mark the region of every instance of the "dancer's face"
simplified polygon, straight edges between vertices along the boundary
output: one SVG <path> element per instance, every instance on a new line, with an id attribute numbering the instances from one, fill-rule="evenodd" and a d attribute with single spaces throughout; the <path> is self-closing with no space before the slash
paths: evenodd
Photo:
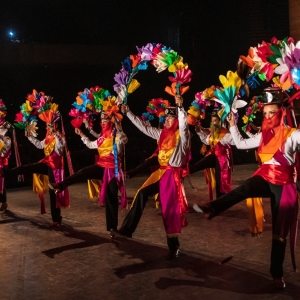
<path id="1" fill-rule="evenodd" d="M 167 116 L 165 119 L 165 126 L 167 129 L 171 128 L 175 121 L 175 118 L 170 116 Z"/>
<path id="2" fill-rule="evenodd" d="M 279 109 L 278 105 L 274 104 L 272 105 L 265 105 L 263 111 L 263 116 L 267 119 L 269 119 L 274 116 Z"/>
<path id="3" fill-rule="evenodd" d="M 220 121 L 218 117 L 213 116 L 211 119 L 211 124 L 214 125 L 218 125 Z"/>
<path id="4" fill-rule="evenodd" d="M 103 118 L 102 120 L 101 118 L 101 128 L 104 130 L 108 130 L 110 127 L 110 119 Z"/>
<path id="5" fill-rule="evenodd" d="M 47 124 L 47 131 L 51 133 L 56 131 L 58 127 L 57 123 L 52 123 L 54 124 Z"/>

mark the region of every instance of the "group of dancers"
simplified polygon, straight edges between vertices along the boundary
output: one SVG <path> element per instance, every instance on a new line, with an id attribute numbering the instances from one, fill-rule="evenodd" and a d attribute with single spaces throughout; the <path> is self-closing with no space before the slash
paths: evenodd
<path id="1" fill-rule="evenodd" d="M 158 195 L 169 251 L 167 259 L 176 259 L 179 255 L 179 237 L 182 227 L 187 226 L 187 221 L 184 215 L 188 210 L 188 203 L 184 191 L 183 178 L 189 174 L 201 170 L 215 170 L 214 174 L 206 176 L 214 176 L 217 199 L 199 204 L 195 209 L 201 212 L 210 220 L 239 202 L 252 197 L 270 198 L 272 214 L 272 244 L 270 272 L 276 286 L 282 289 L 286 286 L 283 277 L 283 266 L 287 237 L 290 232 L 292 259 L 295 268 L 295 258 L 294 253 L 297 231 L 297 222 L 298 204 L 295 174 L 296 156 L 300 142 L 300 131 L 286 125 L 287 115 L 285 105 L 290 97 L 285 92 L 278 88 L 265 89 L 262 100 L 263 108 L 263 120 L 260 132 L 244 139 L 237 128 L 235 114 L 231 111 L 226 118 L 227 128 L 223 126 L 218 113 L 213 112 L 211 118 L 211 126 L 209 130 L 196 125 L 196 132 L 204 144 L 210 145 L 210 150 L 203 159 L 189 167 L 191 134 L 189 130 L 188 116 L 183 107 L 183 98 L 179 95 L 175 95 L 176 106 L 165 108 L 165 122 L 163 128 L 152 127 L 130 111 L 128 105 L 122 104 L 120 108 L 122 113 L 144 134 L 156 140 L 158 145 L 153 162 L 159 166 L 137 191 L 130 208 L 120 228 L 118 228 L 118 210 L 119 202 L 118 193 L 120 189 L 122 206 L 126 207 L 126 195 L 122 165 L 122 158 L 124 147 L 128 140 L 116 115 L 110 114 L 103 110 L 101 114 L 101 131 L 96 140 L 91 141 L 79 128 L 75 128 L 75 133 L 80 136 L 83 143 L 89 148 L 98 150 L 98 159 L 94 165 L 86 167 L 65 178 L 63 159 L 64 155 L 65 137 L 59 130 L 61 116 L 57 110 L 47 114 L 47 119 L 41 112 L 40 118 L 46 122 L 46 138 L 41 141 L 34 137 L 34 130 L 26 129 L 25 134 L 30 142 L 40 149 L 44 150 L 45 158 L 38 162 L 14 168 L 8 168 L 8 159 L 11 153 L 11 139 L 6 135 L 12 125 L 5 121 L 3 113 L 0 121 L 1 185 L 0 198 L 2 211 L 7 209 L 4 180 L 7 175 L 34 174 L 48 175 L 48 182 L 42 177 L 33 178 L 37 187 L 46 183 L 49 187 L 52 227 L 60 225 L 62 221 L 60 208 L 69 206 L 68 186 L 90 178 L 102 180 L 101 193 L 106 209 L 106 227 L 111 237 L 122 236 L 131 238 L 138 225 L 147 201 L 151 196 Z M 231 190 L 231 179 L 232 161 L 230 145 L 234 145 L 239 149 L 249 149 L 256 148 L 262 164 L 253 175 L 236 189 Z M 1 101 L 2 112 L 6 112 L 4 103 Z M 119 107 L 114 110 L 118 115 Z"/>

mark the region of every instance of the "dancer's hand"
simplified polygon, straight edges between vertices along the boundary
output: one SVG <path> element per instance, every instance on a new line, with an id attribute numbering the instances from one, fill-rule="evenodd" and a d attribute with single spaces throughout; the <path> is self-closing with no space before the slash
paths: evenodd
<path id="1" fill-rule="evenodd" d="M 115 122 L 115 126 L 118 131 L 122 131 L 122 126 L 120 122 Z"/>
<path id="2" fill-rule="evenodd" d="M 178 107 L 182 107 L 183 101 L 183 99 L 181 95 L 176 95 L 175 98 L 175 102 Z"/>
<path id="3" fill-rule="evenodd" d="M 28 130 L 24 130 L 26 131 L 24 132 L 26 137 L 29 138 L 31 135 L 29 131 Z"/>
<path id="4" fill-rule="evenodd" d="M 126 115 L 129 110 L 129 106 L 126 104 L 122 104 L 121 107 L 121 112 Z"/>
<path id="5" fill-rule="evenodd" d="M 200 132 L 201 130 L 201 125 L 199 121 L 195 126 L 195 130 L 196 132 Z"/>
<path id="6" fill-rule="evenodd" d="M 82 137 L 83 135 L 82 131 L 78 128 L 75 128 L 75 133 L 80 136 Z"/>
<path id="7" fill-rule="evenodd" d="M 236 125 L 235 121 L 235 117 L 233 112 L 230 112 L 226 118 L 230 126 L 231 127 Z"/>

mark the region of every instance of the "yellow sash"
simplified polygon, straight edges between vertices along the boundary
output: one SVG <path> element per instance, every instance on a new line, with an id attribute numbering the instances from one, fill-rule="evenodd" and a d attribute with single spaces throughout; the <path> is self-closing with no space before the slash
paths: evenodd
<path id="1" fill-rule="evenodd" d="M 107 138 L 106 137 L 102 144 L 98 147 L 98 152 L 100 157 L 107 156 L 113 151 L 113 136 L 111 136 Z M 118 137 L 116 137 L 115 141 L 118 142 Z"/>
<path id="2" fill-rule="evenodd" d="M 47 175 L 39 174 L 33 174 L 33 192 L 34 192 L 38 194 L 43 194 L 47 193 L 49 189 L 48 186 L 48 177 Z"/>
<path id="3" fill-rule="evenodd" d="M 133 200 L 131 206 L 132 207 L 136 199 L 136 197 L 139 191 L 145 187 L 150 185 L 160 180 L 163 175 L 167 169 L 158 169 L 150 175 L 150 176 L 138 190 L 135 195 Z"/>
<path id="4" fill-rule="evenodd" d="M 86 182 L 88 182 L 88 191 L 90 199 L 95 200 L 97 200 L 99 197 L 101 189 L 102 183 L 102 181 L 98 179 L 90 179 Z"/>
<path id="5" fill-rule="evenodd" d="M 56 142 L 56 141 L 55 137 L 50 143 L 44 146 L 44 153 L 46 157 L 50 156 L 53 151 L 54 151 Z"/>
<path id="6" fill-rule="evenodd" d="M 250 226 L 250 231 L 252 236 L 260 236 L 263 231 L 264 216 L 264 212 L 262 198 L 247 198 L 246 200 L 246 204 L 248 209 L 248 213 Z"/>
<path id="7" fill-rule="evenodd" d="M 211 189 L 214 190 L 216 189 L 216 183 L 215 172 L 215 168 L 208 168 L 204 170 L 204 172 L 207 182 L 209 182 L 211 185 Z"/>
<path id="8" fill-rule="evenodd" d="M 0 151 L 1 151 L 5 144 L 1 141 L 0 142 Z"/>
<path id="9" fill-rule="evenodd" d="M 212 148 L 213 147 L 228 133 L 228 130 L 222 127 L 219 136 L 215 137 L 211 134 L 209 140 L 209 144 Z"/>
<path id="10" fill-rule="evenodd" d="M 174 148 L 167 150 L 160 150 L 158 154 L 158 161 L 161 167 L 162 166 L 167 166 L 170 158 L 175 150 L 176 147 L 178 143 L 178 141 L 180 136 L 179 131 L 178 129 L 175 134 L 176 141 L 175 146 Z"/>

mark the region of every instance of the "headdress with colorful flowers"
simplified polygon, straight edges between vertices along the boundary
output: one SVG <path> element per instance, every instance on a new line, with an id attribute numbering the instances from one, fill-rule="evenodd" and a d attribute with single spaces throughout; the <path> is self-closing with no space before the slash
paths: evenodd
<path id="1" fill-rule="evenodd" d="M 223 106 L 223 111 L 220 115 L 221 121 L 224 121 L 226 117 L 231 111 L 235 114 L 237 113 L 237 109 L 247 105 L 247 102 L 238 98 L 240 97 L 239 92 L 242 82 L 240 78 L 237 74 L 237 72 L 228 71 L 226 77 L 220 74 L 219 79 L 223 87 L 223 88 L 218 87 L 214 92 L 215 97 L 213 100 L 219 103 Z"/>
<path id="2" fill-rule="evenodd" d="M 153 117 L 151 118 L 147 117 L 152 120 L 154 119 L 154 116 L 158 117 L 159 121 L 159 123 L 164 123 L 165 121 L 165 116 L 166 108 L 170 107 L 170 102 L 167 100 L 162 99 L 164 98 L 158 98 L 156 99 L 154 98 L 149 101 L 147 106 L 146 109 L 147 111 L 146 115 L 148 116 L 147 112 Z M 142 115 L 142 119 L 144 119 L 143 117 Z"/>
<path id="3" fill-rule="evenodd" d="M 141 84 L 133 77 L 141 70 L 147 70 L 149 61 L 155 67 L 157 72 L 161 72 L 166 69 L 174 75 L 168 77 L 171 82 L 171 86 L 166 86 L 165 91 L 171 95 L 183 95 L 190 87 L 182 85 L 190 82 L 192 73 L 187 64 L 183 63 L 183 59 L 177 52 L 158 43 L 149 43 L 141 48 L 137 47 L 138 53 L 135 55 L 131 55 L 122 62 L 122 67 L 119 73 L 115 74 L 115 82 L 114 89 L 118 95 L 116 102 L 118 104 L 125 103 L 126 105 L 128 96 L 136 90 Z"/>
<path id="4" fill-rule="evenodd" d="M 244 124 L 245 124 L 242 128 L 242 130 L 246 132 L 251 130 L 251 125 L 256 117 L 256 113 L 258 112 L 262 112 L 264 106 L 262 102 L 262 96 L 254 96 L 250 101 L 246 108 L 246 112 L 244 116 L 242 118 Z"/>
<path id="5" fill-rule="evenodd" d="M 212 105 L 213 101 L 222 105 L 218 113 L 218 115 L 223 123 L 226 117 L 231 111 L 236 114 L 238 109 L 246 105 L 247 103 L 246 101 L 239 99 L 240 95 L 239 90 L 242 84 L 241 79 L 236 72 L 228 71 L 226 77 L 223 75 L 218 76 L 223 87 L 218 87 L 212 86 L 206 89 L 202 92 L 198 92 L 195 96 L 196 100 L 193 101 L 188 111 L 188 122 L 192 125 L 196 125 L 198 121 L 205 118 L 205 111 L 208 106 Z M 216 109 L 218 105 L 214 105 Z"/>
<path id="6" fill-rule="evenodd" d="M 93 126 L 93 115 L 100 114 L 101 116 L 103 112 L 110 118 L 112 122 L 120 122 L 123 117 L 119 112 L 119 108 L 116 104 L 116 97 L 110 94 L 110 92 L 98 86 L 89 89 L 85 88 L 83 92 L 79 92 L 75 102 L 72 105 L 76 108 L 72 108 L 68 115 L 75 118 L 70 122 L 75 128 L 79 128 L 83 122 L 89 124 L 89 128 Z"/>
<path id="7" fill-rule="evenodd" d="M 203 91 L 195 94 L 195 100 L 193 100 L 189 109 L 187 112 L 188 114 L 188 123 L 191 125 L 195 125 L 200 121 L 204 119 L 205 119 L 206 113 L 206 108 L 209 106 L 214 105 L 215 102 L 213 102 L 214 96 L 214 92 L 217 88 L 214 86 L 210 86 L 212 87 L 207 88 Z"/>
<path id="8" fill-rule="evenodd" d="M 300 89 L 300 42 L 294 43 L 294 39 L 290 37 L 279 41 L 277 38 L 273 37 L 269 43 L 264 41 L 256 47 L 250 47 L 247 56 L 241 55 L 239 63 L 248 66 L 249 70 L 245 79 L 245 81 L 250 88 L 255 88 L 259 83 L 258 78 L 263 81 L 269 81 L 273 80 L 273 82 L 284 90 L 289 90 L 292 86 L 297 89 Z M 280 74 L 280 78 L 275 76 Z"/>
<path id="9" fill-rule="evenodd" d="M 15 121 L 14 125 L 19 128 L 26 130 L 33 136 L 37 136 L 36 130 L 38 129 L 36 126 L 38 121 L 37 116 L 42 113 L 42 119 L 52 121 L 53 113 L 50 120 L 49 111 L 47 114 L 46 111 L 52 107 L 52 97 L 46 96 L 43 91 L 38 93 L 35 89 L 32 94 L 28 94 L 25 102 L 21 106 L 21 111 L 15 115 Z M 56 104 L 53 106 L 56 111 L 58 106 Z"/>

